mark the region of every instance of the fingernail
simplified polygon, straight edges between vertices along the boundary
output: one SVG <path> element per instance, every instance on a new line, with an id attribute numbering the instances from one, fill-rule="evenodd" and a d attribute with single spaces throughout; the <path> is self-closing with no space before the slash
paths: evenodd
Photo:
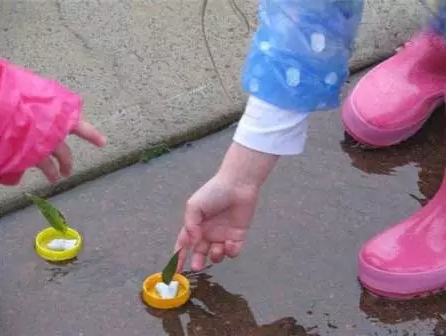
<path id="1" fill-rule="evenodd" d="M 107 140 L 105 136 L 102 136 L 100 139 L 100 147 L 102 147 L 106 145 L 106 142 Z"/>

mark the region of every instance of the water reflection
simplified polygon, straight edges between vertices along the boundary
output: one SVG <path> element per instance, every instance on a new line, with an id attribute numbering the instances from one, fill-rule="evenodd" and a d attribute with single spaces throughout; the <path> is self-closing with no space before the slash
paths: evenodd
<path id="1" fill-rule="evenodd" d="M 446 146 L 444 146 L 444 110 L 440 109 L 434 113 L 421 130 L 411 138 L 404 142 L 398 145 L 383 149 L 368 149 L 354 141 L 350 136 L 346 134 L 344 139 L 341 143 L 342 150 L 349 155 L 353 166 L 368 174 L 391 175 L 395 173 L 397 168 L 409 165 L 418 169 L 419 179 L 418 184 L 420 192 L 423 197 L 411 195 L 423 205 L 434 196 L 440 185 L 443 175 L 443 171 L 446 161 Z"/>
<path id="2" fill-rule="evenodd" d="M 248 305 L 247 301 L 240 295 L 230 293 L 224 289 L 221 285 L 211 281 L 211 276 L 204 273 L 194 274 L 195 275 L 186 274 L 191 281 L 192 291 L 191 299 L 189 303 L 178 310 L 164 311 L 152 309 L 147 309 L 152 316 L 162 319 L 163 327 L 168 336 L 205 336 L 214 335 L 222 336 L 226 335 L 237 336 L 317 336 L 317 333 L 312 333 L 311 329 L 306 329 L 302 326 L 297 324 L 296 319 L 292 317 L 284 317 L 272 323 L 264 325 L 258 325 L 252 312 Z M 180 315 L 185 315 L 190 319 L 184 328 Z"/>
<path id="3" fill-rule="evenodd" d="M 446 293 L 439 294 L 424 298 L 405 301 L 394 301 L 376 297 L 364 291 L 361 296 L 360 301 L 360 309 L 367 315 L 368 319 L 373 320 L 388 325 L 394 325 L 401 324 L 405 322 L 422 321 L 428 321 L 433 324 L 432 335 L 439 336 L 446 335 Z"/>
<path id="4" fill-rule="evenodd" d="M 422 197 L 411 195 L 423 206 L 435 195 L 442 181 L 446 160 L 444 110 L 442 109 L 435 112 L 418 133 L 408 140 L 398 145 L 383 149 L 369 149 L 359 144 L 347 135 L 341 143 L 342 148 L 349 156 L 353 166 L 368 174 L 393 175 L 399 167 L 411 166 L 418 170 L 419 179 L 417 183 Z M 380 327 L 387 329 L 386 334 L 393 335 L 400 335 L 399 330 L 404 335 L 410 335 L 405 328 L 405 323 L 429 324 L 430 334 L 438 336 L 446 335 L 446 293 L 438 294 L 425 298 L 403 301 L 388 300 L 374 296 L 364 290 L 361 295 L 359 306 L 360 310 L 365 313 L 369 321 L 384 324 Z"/>

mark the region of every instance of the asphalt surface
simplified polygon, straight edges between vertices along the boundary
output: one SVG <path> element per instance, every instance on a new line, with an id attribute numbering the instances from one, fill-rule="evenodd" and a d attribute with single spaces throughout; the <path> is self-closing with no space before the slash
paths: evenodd
<path id="1" fill-rule="evenodd" d="M 83 234 L 86 246 L 76 262 L 66 265 L 54 265 L 41 260 L 33 251 L 33 236 L 46 225 L 34 207 L 3 217 L 0 226 L 0 335 L 5 336 L 96 336 L 167 335 L 174 336 L 229 335 L 233 336 L 260 335 L 446 335 L 446 296 L 441 295 L 422 300 L 403 302 L 385 301 L 365 293 L 356 282 L 357 253 L 362 243 L 385 228 L 409 216 L 435 194 L 441 180 L 444 165 L 443 114 L 438 112 L 420 133 L 402 145 L 387 150 L 371 151 L 362 149 L 344 135 L 338 112 L 313 115 L 307 151 L 302 156 L 283 159 L 266 184 L 245 250 L 240 257 L 210 268 L 203 274 L 194 276 L 192 301 L 181 309 L 168 312 L 150 310 L 140 301 L 140 288 L 145 277 L 161 270 L 170 255 L 181 221 L 183 206 L 189 195 L 210 177 L 217 167 L 229 143 L 233 128 L 184 146 L 147 164 L 138 164 L 83 185 L 51 199 L 65 214 L 71 225 Z"/>

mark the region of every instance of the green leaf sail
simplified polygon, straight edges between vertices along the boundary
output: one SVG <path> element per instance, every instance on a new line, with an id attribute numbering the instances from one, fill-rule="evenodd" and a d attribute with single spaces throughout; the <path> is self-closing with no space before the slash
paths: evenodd
<path id="1" fill-rule="evenodd" d="M 169 285 L 173 278 L 177 268 L 178 263 L 178 259 L 180 251 L 179 249 L 171 258 L 165 267 L 162 272 L 162 281 L 167 285 Z"/>
<path id="2" fill-rule="evenodd" d="M 65 218 L 62 213 L 49 202 L 37 196 L 32 195 L 27 193 L 27 197 L 31 199 L 33 203 L 37 206 L 42 215 L 46 218 L 47 222 L 56 230 L 62 232 L 64 235 L 68 229 L 68 225 Z"/>

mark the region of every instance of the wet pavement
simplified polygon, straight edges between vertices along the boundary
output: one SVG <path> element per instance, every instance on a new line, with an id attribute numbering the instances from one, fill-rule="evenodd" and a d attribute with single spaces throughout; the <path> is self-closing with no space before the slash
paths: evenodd
<path id="1" fill-rule="evenodd" d="M 440 184 L 444 165 L 443 116 L 441 112 L 434 115 L 422 131 L 406 143 L 387 150 L 364 150 L 344 135 L 338 113 L 318 114 L 313 117 L 306 153 L 299 157 L 284 158 L 266 184 L 244 253 L 238 258 L 207 269 L 204 273 L 191 276 L 193 285 L 192 300 L 181 309 L 167 312 L 149 309 L 140 301 L 140 288 L 145 277 L 161 270 L 170 255 L 180 225 L 184 203 L 189 195 L 210 177 L 218 165 L 229 143 L 233 128 L 180 148 L 148 164 L 138 164 L 79 187 L 52 199 L 67 217 L 71 225 L 84 234 L 85 250 L 73 264 L 53 265 L 39 259 L 33 250 L 33 236 L 45 225 L 35 207 L 1 218 L 0 271 L 0 336 L 96 336 L 167 335 L 171 336 L 320 335 L 446 335 L 446 295 L 405 302 L 386 301 L 371 296 L 362 291 L 356 280 L 357 253 L 362 243 L 383 229 L 409 216 L 434 195 Z"/>

